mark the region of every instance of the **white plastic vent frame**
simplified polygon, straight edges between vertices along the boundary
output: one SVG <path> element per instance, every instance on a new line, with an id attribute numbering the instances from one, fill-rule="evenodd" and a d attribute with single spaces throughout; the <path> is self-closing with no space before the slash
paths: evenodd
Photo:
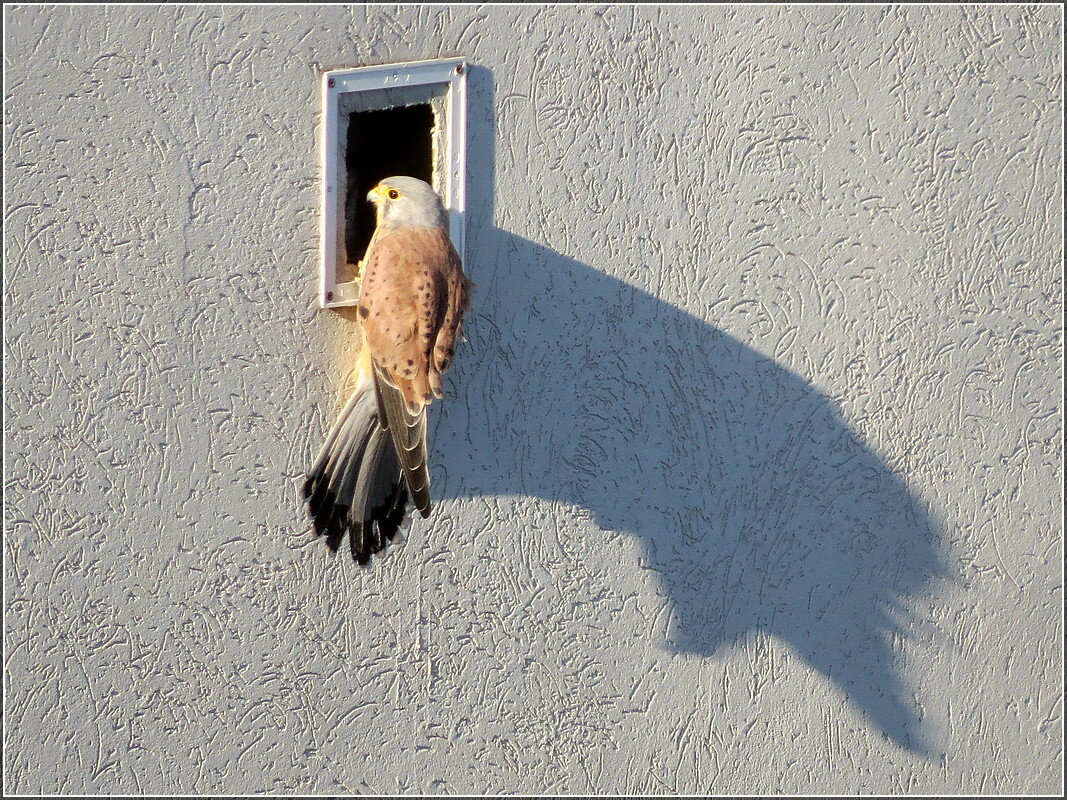
<path id="1" fill-rule="evenodd" d="M 467 63 L 464 58 L 450 58 L 327 71 L 322 74 L 324 113 L 321 160 L 322 172 L 321 259 L 320 304 L 323 309 L 356 305 L 358 298 L 358 281 L 337 282 L 337 225 L 341 216 L 339 205 L 345 201 L 336 187 L 339 154 L 338 121 L 340 96 L 346 93 L 431 85 L 441 85 L 445 91 L 445 119 L 437 121 L 434 136 L 439 139 L 434 146 L 444 148 L 444 174 L 438 182 L 449 217 L 450 236 L 460 256 L 464 258 L 464 224 L 466 165 L 466 91 Z"/>

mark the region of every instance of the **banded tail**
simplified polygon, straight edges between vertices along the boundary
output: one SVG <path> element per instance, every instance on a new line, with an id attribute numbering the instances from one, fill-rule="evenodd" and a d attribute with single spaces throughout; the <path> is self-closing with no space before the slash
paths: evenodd
<path id="1" fill-rule="evenodd" d="M 404 520 L 408 498 L 407 484 L 389 431 L 380 421 L 377 393 L 372 381 L 362 380 L 342 411 L 328 435 L 303 488 L 316 534 L 325 536 L 329 548 L 336 553 L 348 533 L 353 560 L 365 565 L 373 554 L 379 552 L 395 537 Z"/>

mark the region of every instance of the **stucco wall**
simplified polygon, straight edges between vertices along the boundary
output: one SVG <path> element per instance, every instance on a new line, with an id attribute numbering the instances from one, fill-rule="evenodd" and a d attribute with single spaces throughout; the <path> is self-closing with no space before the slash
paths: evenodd
<path id="1" fill-rule="evenodd" d="M 464 8 L 6 8 L 6 789 L 27 792 L 735 792 L 1054 792 L 1061 778 L 1060 312 L 1061 16 L 1056 8 Z M 298 492 L 305 470 L 346 392 L 354 323 L 317 307 L 319 69 L 457 54 L 472 59 L 468 271 L 478 285 L 468 335 L 432 429 L 436 511 L 365 572 L 312 539 Z"/>

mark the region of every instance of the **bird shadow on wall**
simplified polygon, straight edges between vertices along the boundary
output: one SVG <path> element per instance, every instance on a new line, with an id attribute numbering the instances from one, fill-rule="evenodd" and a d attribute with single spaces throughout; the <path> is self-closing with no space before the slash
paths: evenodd
<path id="1" fill-rule="evenodd" d="M 586 508 L 598 525 L 640 536 L 672 610 L 668 649 L 713 658 L 757 631 L 773 634 L 832 682 L 893 742 L 921 755 L 929 752 L 912 694 L 896 669 L 893 643 L 907 623 L 907 599 L 922 594 L 941 573 L 936 525 L 886 464 L 844 424 L 832 403 L 804 379 L 706 322 L 585 264 L 492 226 L 493 157 L 492 79 L 485 68 L 471 68 L 469 264 L 478 288 L 458 379 L 452 382 L 449 409 L 436 428 L 432 458 L 442 499 L 521 494 Z"/>

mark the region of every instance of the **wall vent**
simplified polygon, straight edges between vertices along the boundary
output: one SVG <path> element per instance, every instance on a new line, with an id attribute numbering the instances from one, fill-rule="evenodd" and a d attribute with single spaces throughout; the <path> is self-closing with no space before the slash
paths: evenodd
<path id="1" fill-rule="evenodd" d="M 464 256 L 466 100 L 466 60 L 454 58 L 328 71 L 323 74 L 324 117 L 322 155 L 321 307 L 331 308 L 355 305 L 358 299 L 357 271 L 374 228 L 374 208 L 366 199 L 367 192 L 382 179 L 394 175 L 409 175 L 428 181 L 441 196 L 449 213 L 450 234 L 460 256 Z"/>

